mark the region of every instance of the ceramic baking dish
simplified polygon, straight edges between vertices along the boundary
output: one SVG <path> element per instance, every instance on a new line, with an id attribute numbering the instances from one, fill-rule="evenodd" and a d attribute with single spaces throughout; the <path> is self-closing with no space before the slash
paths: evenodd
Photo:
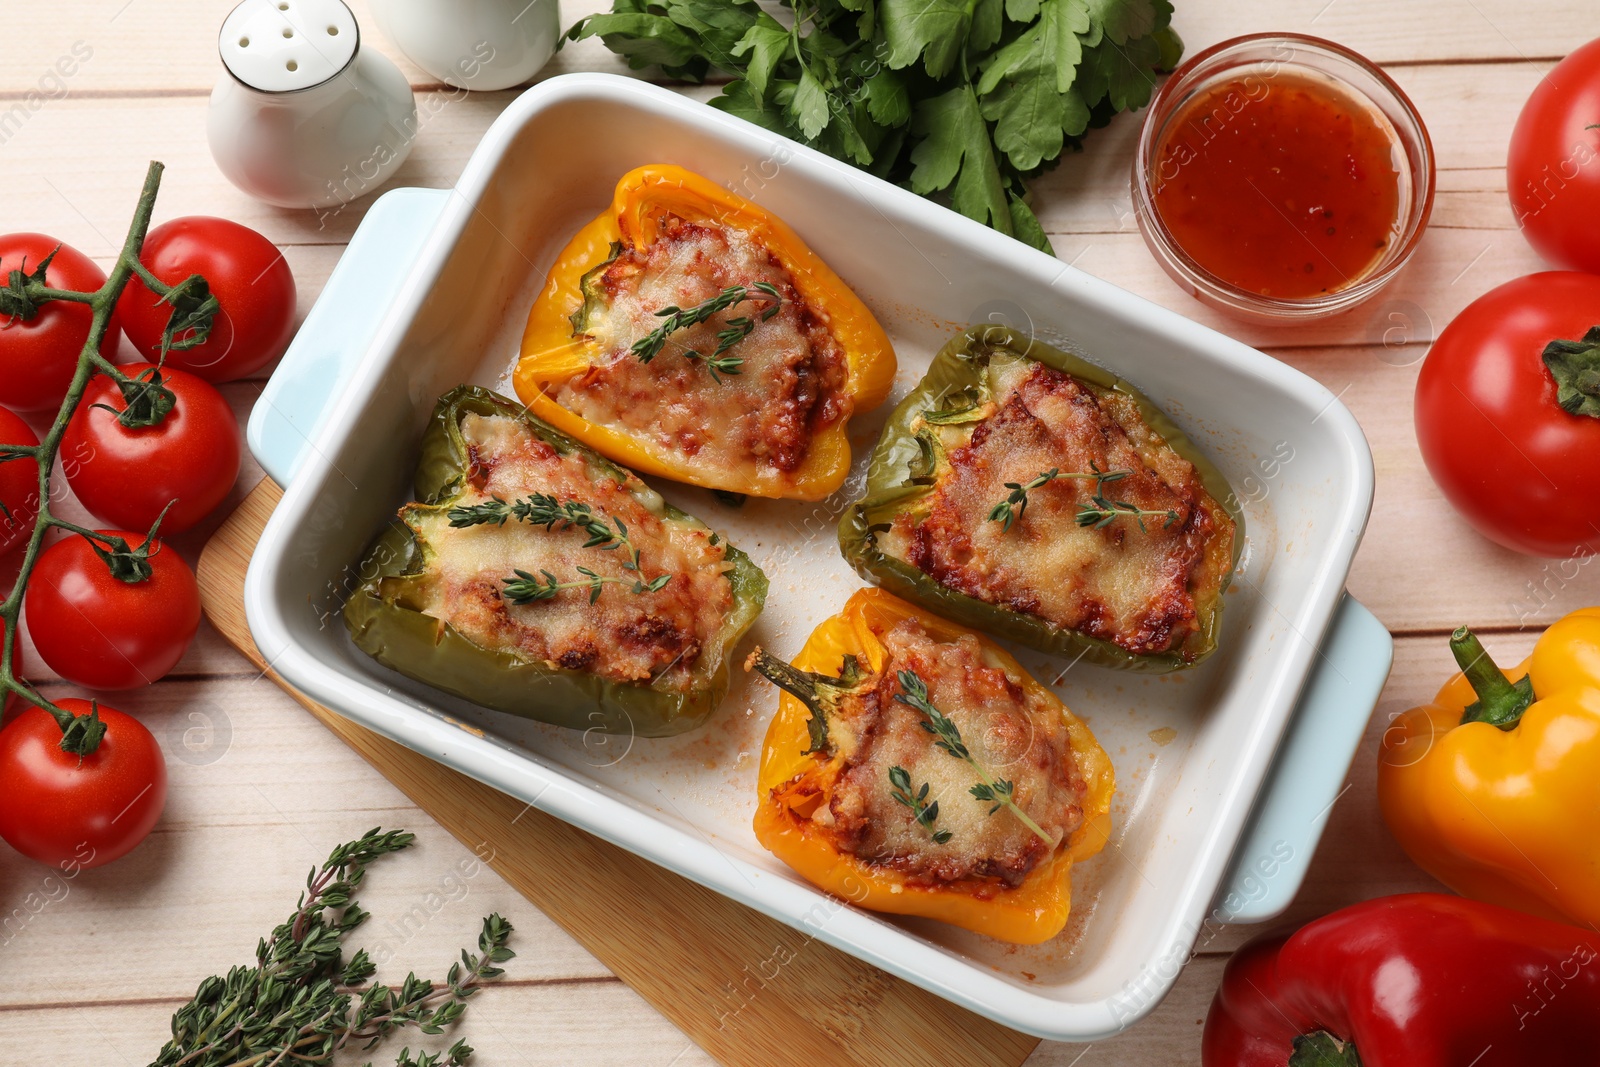
<path id="1" fill-rule="evenodd" d="M 1342 587 L 1372 501 L 1371 453 L 1351 414 L 1320 384 L 1255 351 L 884 182 L 673 93 L 620 77 L 572 74 L 545 82 L 516 99 L 485 136 L 454 190 L 396 190 L 376 202 L 252 416 L 248 438 L 265 469 L 287 487 L 250 564 L 245 600 L 254 640 L 285 680 L 363 725 L 993 1019 L 1046 1038 L 1084 1040 L 1113 1033 L 1142 1016 L 1166 993 L 1207 922 L 1254 921 L 1278 913 L 1295 893 L 1390 664 L 1390 636 Z M 893 919 L 854 909 L 813 889 L 758 846 L 750 829 L 757 755 L 776 694 L 741 675 L 712 725 L 686 737 L 652 740 L 562 731 L 476 708 L 384 669 L 349 644 L 338 613 L 368 539 L 407 497 L 420 433 L 438 395 L 465 380 L 510 391 L 506 379 L 531 300 L 562 243 L 607 203 L 617 177 L 644 162 L 680 163 L 734 188 L 782 216 L 868 303 L 890 333 L 901 361 L 896 397 L 918 379 L 940 344 L 971 321 L 1004 321 L 1117 371 L 1170 413 L 1231 480 L 1247 512 L 1248 546 L 1226 605 L 1222 649 L 1201 668 L 1174 677 L 1142 678 L 1026 653 L 1022 661 L 1091 724 L 1117 765 L 1116 833 L 1102 855 L 1077 869 L 1074 916 L 1065 935 L 1045 947 L 1015 948 L 928 921 Z M 862 480 L 865 458 L 892 401 L 852 426 L 858 466 L 844 492 L 821 505 L 753 500 L 734 510 L 703 491 L 656 482 L 674 502 L 721 528 L 765 569 L 773 585 L 753 638 L 787 656 L 862 583 L 839 556 L 833 526 Z"/>

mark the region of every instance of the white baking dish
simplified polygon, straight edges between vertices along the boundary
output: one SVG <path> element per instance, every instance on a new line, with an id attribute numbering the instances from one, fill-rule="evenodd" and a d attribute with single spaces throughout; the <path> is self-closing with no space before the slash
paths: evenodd
<path id="1" fill-rule="evenodd" d="M 1371 453 L 1350 413 L 1320 385 L 1276 361 L 886 183 L 672 93 L 620 77 L 570 74 L 521 95 L 491 128 L 453 191 L 397 190 L 375 205 L 250 421 L 251 448 L 287 490 L 253 557 L 245 593 L 255 641 L 288 682 L 366 726 L 996 1020 L 1047 1038 L 1084 1040 L 1118 1031 L 1160 1001 L 1207 921 L 1253 921 L 1279 912 L 1296 891 L 1390 663 L 1389 634 L 1341 589 L 1372 501 Z M 1022 950 L 926 921 L 883 918 L 827 899 L 758 847 L 750 830 L 756 759 L 775 692 L 741 676 L 713 724 L 686 737 L 654 741 L 565 732 L 475 708 L 383 669 L 349 644 L 337 614 L 367 540 L 407 497 L 418 437 L 437 396 L 463 379 L 502 388 L 542 272 L 571 233 L 606 204 L 617 176 L 643 162 L 677 162 L 733 187 L 784 217 L 863 297 L 888 329 L 901 359 L 897 396 L 920 377 L 933 351 L 970 320 L 1001 319 L 1116 370 L 1168 410 L 1244 497 L 1249 545 L 1227 602 L 1221 652 L 1182 677 L 1141 678 L 1024 653 L 1024 662 L 1092 726 L 1117 766 L 1116 832 L 1104 855 L 1077 869 L 1074 921 L 1056 943 Z M 861 583 L 838 555 L 833 528 L 891 402 L 853 426 L 858 470 L 840 498 L 818 505 L 753 500 L 734 511 L 702 491 L 658 483 L 676 503 L 721 528 L 768 572 L 773 587 L 753 637 L 786 656 Z"/>

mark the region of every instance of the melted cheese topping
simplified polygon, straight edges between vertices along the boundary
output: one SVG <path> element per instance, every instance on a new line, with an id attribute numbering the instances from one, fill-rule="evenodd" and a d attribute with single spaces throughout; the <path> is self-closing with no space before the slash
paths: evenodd
<path id="1" fill-rule="evenodd" d="M 936 485 L 917 509 L 901 514 L 880 541 L 881 548 L 951 588 L 991 604 L 1042 618 L 1058 627 L 1101 638 L 1136 654 L 1182 651 L 1186 640 L 1200 629 L 1199 606 L 1215 602 L 1231 565 L 1234 521 L 1203 487 L 1198 472 L 1145 423 L 1134 400 L 1117 392 L 1096 392 L 1065 373 L 1025 360 L 996 358 L 991 364 L 992 408 L 980 423 L 938 428 L 947 458 Z M 1138 519 L 1123 515 L 1102 528 L 1080 527 L 1076 516 L 1097 492 L 1094 478 L 1058 478 L 1029 492 L 1025 509 L 1008 530 L 988 515 L 1011 492 L 1006 483 L 1026 484 L 1048 470 L 1086 474 L 1094 469 L 1130 473 L 1103 486 L 1103 495 L 1157 514 Z"/>
<path id="2" fill-rule="evenodd" d="M 457 529 L 449 526 L 448 508 L 409 504 L 399 514 L 424 546 L 424 574 L 411 581 L 421 600 L 411 606 L 440 620 L 480 646 L 558 668 L 590 672 L 612 680 L 680 690 L 688 687 L 734 602 L 724 543 L 711 544 L 712 531 L 689 523 L 666 521 L 641 498 L 659 508 L 659 499 L 634 478 L 625 484 L 591 468 L 582 453 L 560 454 L 518 419 L 470 414 L 460 424 L 471 462 L 466 485 L 451 506 L 477 504 L 494 497 L 509 501 L 537 492 L 587 503 L 602 520 L 624 522 L 631 543 L 639 550 L 643 580 L 672 575 L 662 590 L 634 594 L 626 546 L 611 550 L 583 547 L 588 535 L 580 528 L 550 529 L 516 520 Z M 565 589 L 550 599 L 517 606 L 502 597 L 503 581 L 519 570 L 537 575 L 546 570 L 563 582 L 582 579 L 578 566 L 631 584 L 607 584 L 591 606 L 589 588 Z"/>
<path id="3" fill-rule="evenodd" d="M 915 885 L 985 880 L 1013 886 L 1056 852 L 1004 807 L 990 815 L 993 802 L 977 800 L 968 790 L 981 779 L 967 762 L 935 746 L 935 737 L 922 728 L 923 714 L 896 700 L 899 670 L 913 670 L 928 688 L 930 703 L 955 722 L 971 754 L 992 777 L 1014 782 L 1014 801 L 1059 844 L 1082 824 L 1085 784 L 1074 760 L 1060 704 L 1040 691 L 1024 689 L 985 657 L 981 644 L 971 634 L 952 642 L 936 642 L 915 619 L 906 619 L 881 636 L 888 656 L 874 688 L 845 697 L 837 714 L 829 716 L 830 747 L 843 766 L 828 805 L 817 807 L 810 817 L 830 832 L 839 848 L 863 860 L 903 871 Z M 928 784 L 927 803 L 938 802 L 938 816 L 931 829 L 918 823 L 910 809 L 894 799 L 889 773 L 896 766 L 906 768 L 915 794 Z M 949 830 L 950 838 L 941 845 L 931 834 Z"/>
<path id="4" fill-rule="evenodd" d="M 850 417 L 852 402 L 843 392 L 847 369 L 843 352 L 829 330 L 826 312 L 806 305 L 787 271 L 766 248 L 741 231 L 669 218 L 649 248 L 624 250 L 600 275 L 598 306 L 591 307 L 586 331 L 603 355 L 591 369 L 563 383 L 555 392 L 555 400 L 589 422 L 622 428 L 677 457 L 691 469 L 714 473 L 767 468 L 793 472 L 804 460 L 813 435 Z M 733 285 L 754 286 L 758 281 L 774 285 L 783 297 L 778 313 L 766 320 L 760 314 L 772 305 L 766 298 L 742 301 L 702 323 L 672 332 L 660 354 L 646 365 L 630 351 L 633 344 L 663 325 L 656 312 L 669 306 L 691 309 Z M 718 335 L 734 317 L 755 320 L 754 330 L 724 354 L 744 359 L 738 373 L 714 380 L 703 362 L 684 354 L 693 351 L 709 358 L 718 347 Z"/>

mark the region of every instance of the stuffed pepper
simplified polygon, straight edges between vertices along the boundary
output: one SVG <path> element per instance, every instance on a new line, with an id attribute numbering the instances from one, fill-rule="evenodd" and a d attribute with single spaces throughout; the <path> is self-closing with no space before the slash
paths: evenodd
<path id="1" fill-rule="evenodd" d="M 1540 636 L 1530 657 L 1514 669 L 1502 672 L 1468 628 L 1454 633 L 1449 646 L 1462 671 L 1447 682 L 1432 703 L 1401 714 L 1384 734 L 1379 756 L 1378 795 L 1383 816 L 1400 844 L 1418 865 L 1454 890 L 1482 900 L 1587 926 L 1600 925 L 1600 852 L 1590 820 L 1600 808 L 1600 608 L 1586 608 L 1559 619 Z"/>
<path id="2" fill-rule="evenodd" d="M 1367 900 L 1315 920 L 1290 935 L 1265 935 L 1231 956 L 1204 1025 L 1201 1067 L 1549 1067 L 1596 1063 L 1595 1042 L 1600 1033 L 1600 934 L 1444 894 L 1420 893 Z"/>
<path id="3" fill-rule="evenodd" d="M 877 590 L 861 590 L 814 632 L 792 665 L 756 649 L 748 663 L 785 691 L 767 734 L 759 772 L 755 832 L 759 842 L 810 882 L 867 909 L 933 918 L 1012 943 L 1038 944 L 1059 934 L 1070 915 L 1071 865 L 1100 851 L 1109 834 L 1114 775 L 1110 761 L 1085 724 L 993 642 Z"/>
<path id="4" fill-rule="evenodd" d="M 635 477 L 527 413 L 521 405 L 476 387 L 461 386 L 441 399 L 425 435 L 415 479 L 418 501 L 403 506 L 360 565 L 361 582 L 345 605 L 344 618 L 356 647 L 405 675 L 491 708 L 571 728 L 660 736 L 683 732 L 707 720 L 727 690 L 732 650 L 762 609 L 768 582 L 757 566 L 705 525 L 674 508 Z"/>
<path id="5" fill-rule="evenodd" d="M 1223 476 L 1164 414 L 1131 385 L 1100 368 L 999 326 L 974 327 L 940 350 L 924 378 L 896 408 L 872 457 L 865 496 L 846 512 L 838 529 L 843 554 L 863 577 L 940 615 L 1040 650 L 1078 657 L 1106 666 L 1161 672 L 1191 666 L 1216 648 L 1223 600 L 1243 539 L 1242 516 Z"/>
<path id="6" fill-rule="evenodd" d="M 613 459 L 642 472 L 728 492 L 807 500 L 822 499 L 840 487 L 851 465 L 846 423 L 884 400 L 895 374 L 895 357 L 885 333 L 858 297 L 780 220 L 750 201 L 677 166 L 655 165 L 633 170 L 618 182 L 611 207 L 582 229 L 560 254 L 530 314 L 514 379 L 517 392 L 538 417 Z"/>

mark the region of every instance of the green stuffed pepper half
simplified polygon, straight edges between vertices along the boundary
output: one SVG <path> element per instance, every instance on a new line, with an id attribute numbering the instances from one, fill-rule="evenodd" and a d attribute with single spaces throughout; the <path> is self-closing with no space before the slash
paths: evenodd
<path id="1" fill-rule="evenodd" d="M 734 648 L 762 609 L 768 581 L 757 565 L 704 524 L 668 504 L 634 475 L 533 417 L 522 405 L 480 388 L 462 385 L 441 398 L 425 434 L 415 478 L 417 496 L 376 539 L 360 567 L 363 580 L 345 605 L 344 620 L 356 646 L 405 675 L 487 707 L 561 726 L 654 737 L 681 733 L 705 722 L 727 691 Z"/>
<path id="2" fill-rule="evenodd" d="M 846 511 L 838 529 L 842 552 L 862 577 L 947 618 L 1036 649 L 1111 667 L 1160 672 L 1193 666 L 1215 650 L 1221 627 L 1222 600 L 1243 544 L 1243 518 L 1226 480 L 1166 415 L 1130 384 L 1099 367 L 999 326 L 979 326 L 953 339 L 936 355 L 926 375 L 893 413 L 872 456 L 865 496 Z"/>

